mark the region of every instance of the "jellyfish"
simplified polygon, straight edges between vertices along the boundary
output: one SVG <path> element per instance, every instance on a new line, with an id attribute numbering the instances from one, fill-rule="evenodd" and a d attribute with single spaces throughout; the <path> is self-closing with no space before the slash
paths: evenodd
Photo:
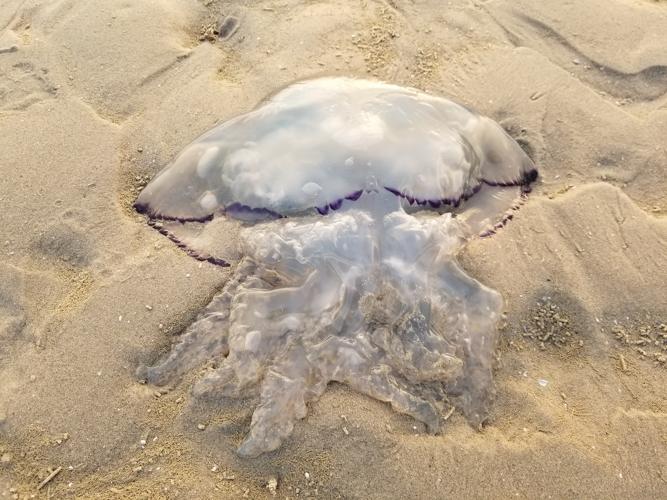
<path id="1" fill-rule="evenodd" d="M 150 224 L 194 258 L 234 269 L 225 285 L 183 333 L 168 355 L 153 366 L 139 366 L 138 375 L 149 384 L 164 385 L 212 361 L 216 362 L 193 384 L 193 397 L 251 398 L 255 405 L 249 429 L 237 452 L 251 458 L 279 448 L 331 381 L 344 384 L 424 423 L 430 433 L 440 432 L 446 410 L 454 406 L 476 427 L 486 419 L 493 396 L 492 363 L 502 296 L 465 273 L 455 259 L 465 244 L 473 238 L 490 236 L 511 218 L 539 174 L 530 158 L 497 123 L 445 98 L 382 82 L 338 77 L 315 79 L 292 84 L 247 113 L 220 124 L 191 143 L 143 189 L 134 205 Z"/>

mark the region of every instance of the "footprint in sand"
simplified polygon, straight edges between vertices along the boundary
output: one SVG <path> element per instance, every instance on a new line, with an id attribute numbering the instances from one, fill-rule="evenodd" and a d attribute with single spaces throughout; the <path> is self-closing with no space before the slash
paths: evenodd
<path id="1" fill-rule="evenodd" d="M 0 355 L 3 355 L 5 349 L 17 339 L 21 337 L 26 326 L 26 317 L 23 306 L 24 288 L 24 279 L 23 272 L 14 266 L 2 264 L 0 267 Z"/>
<path id="2" fill-rule="evenodd" d="M 65 217 L 49 226 L 42 232 L 39 235 L 33 244 L 33 248 L 41 257 L 58 263 L 77 268 L 86 267 L 94 260 L 96 253 L 93 245 L 90 241 L 84 230 L 79 226 L 75 220 L 63 220 Z"/>

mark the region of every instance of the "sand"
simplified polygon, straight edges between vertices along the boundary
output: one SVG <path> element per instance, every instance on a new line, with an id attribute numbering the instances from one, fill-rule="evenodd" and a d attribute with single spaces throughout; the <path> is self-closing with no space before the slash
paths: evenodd
<path id="1" fill-rule="evenodd" d="M 155 0 L 87 2 L 70 0 L 2 0 L 0 10 L 0 498 L 275 498 L 266 486 L 277 481 L 276 498 L 667 498 L 667 130 L 667 3 L 644 0 L 588 0 L 584 2 L 421 0 L 235 1 Z M 504 294 L 506 305 L 496 371 L 497 397 L 487 425 L 478 432 L 455 411 L 439 436 L 428 435 L 421 424 L 341 385 L 332 385 L 280 450 L 253 460 L 241 460 L 233 453 L 249 424 L 252 407 L 245 403 L 223 408 L 216 401 L 192 403 L 188 391 L 196 374 L 162 392 L 135 380 L 136 365 L 155 361 L 230 275 L 226 270 L 194 261 L 149 227 L 129 208 L 139 189 L 187 143 L 214 124 L 254 107 L 263 97 L 291 81 L 326 74 L 374 77 L 453 98 L 499 120 L 533 156 L 542 180 L 514 220 L 494 237 L 471 242 L 460 257 L 469 273 Z M 240 24 L 225 40 L 216 40 L 212 27 L 231 14 Z"/>

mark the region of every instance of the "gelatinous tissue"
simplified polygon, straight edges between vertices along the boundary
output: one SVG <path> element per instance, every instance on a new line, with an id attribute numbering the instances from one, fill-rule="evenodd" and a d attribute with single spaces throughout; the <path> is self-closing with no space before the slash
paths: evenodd
<path id="1" fill-rule="evenodd" d="M 219 362 L 196 382 L 192 394 L 224 398 L 251 397 L 257 401 L 248 433 L 237 452 L 250 458 L 278 448 L 332 380 L 343 383 L 423 422 L 431 433 L 439 432 L 444 412 L 454 405 L 476 426 L 486 418 L 492 393 L 492 360 L 502 302 L 500 295 L 464 273 L 455 258 L 468 239 L 492 234 L 509 219 L 538 174 L 531 160 L 498 124 L 448 100 L 386 83 L 344 78 L 323 78 L 290 85 L 253 111 L 217 126 L 191 144 L 144 189 L 134 207 L 156 228 L 194 257 L 220 265 L 235 264 L 230 280 L 180 338 L 166 358 L 153 367 L 140 367 L 139 375 L 149 383 L 162 385 L 215 359 Z"/>

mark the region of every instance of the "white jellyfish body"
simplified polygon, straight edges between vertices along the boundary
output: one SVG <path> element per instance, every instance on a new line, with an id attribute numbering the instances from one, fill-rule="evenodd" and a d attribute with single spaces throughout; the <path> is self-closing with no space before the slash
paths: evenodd
<path id="1" fill-rule="evenodd" d="M 167 358 L 154 367 L 140 367 L 140 377 L 159 385 L 214 358 L 221 363 L 195 384 L 194 395 L 251 396 L 258 398 L 249 433 L 237 451 L 248 457 L 276 449 L 291 434 L 295 420 L 305 417 L 308 402 L 316 400 L 331 380 L 344 383 L 424 422 L 430 432 L 439 430 L 442 412 L 453 403 L 476 425 L 484 420 L 492 392 L 491 364 L 502 300 L 499 294 L 463 273 L 454 259 L 462 244 L 474 233 L 493 232 L 538 175 L 533 163 L 498 124 L 448 100 L 385 83 L 343 78 L 327 78 L 293 84 L 253 111 L 222 124 L 193 142 L 145 188 L 134 205 L 152 224 L 194 256 L 221 265 L 216 242 L 230 238 L 228 221 L 237 218 L 235 248 L 221 257 L 238 263 L 230 280 L 182 336 Z"/>
<path id="2" fill-rule="evenodd" d="M 525 186 L 534 180 L 537 172 L 531 161 L 514 140 L 496 123 L 444 98 L 431 96 L 416 90 L 378 82 L 345 78 L 324 78 L 294 84 L 281 91 L 255 110 L 217 126 L 192 143 L 146 187 L 136 202 L 137 209 L 153 217 L 183 220 L 204 220 L 231 208 L 233 213 L 243 210 L 290 216 L 315 209 L 325 212 L 357 199 L 365 191 L 379 187 L 402 197 L 407 203 L 435 208 L 445 205 L 457 205 L 485 186 Z"/>

